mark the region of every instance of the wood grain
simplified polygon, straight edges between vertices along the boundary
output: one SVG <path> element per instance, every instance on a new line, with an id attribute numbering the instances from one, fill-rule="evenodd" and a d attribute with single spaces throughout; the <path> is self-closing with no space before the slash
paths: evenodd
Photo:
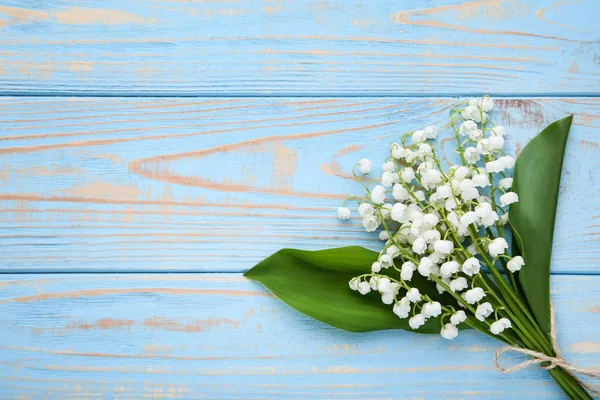
<path id="1" fill-rule="evenodd" d="M 0 98 L 0 269 L 5 272 L 148 271 L 243 271 L 281 247 L 313 249 L 357 244 L 376 249 L 381 245 L 374 236 L 363 232 L 358 220 L 343 224 L 335 218 L 335 211 L 346 194 L 363 195 L 360 185 L 347 178 L 354 163 L 364 156 L 383 161 L 388 143 L 397 140 L 400 134 L 434 122 L 441 126 L 454 99 L 426 98 L 399 98 L 164 99 Z M 567 151 L 559 202 L 553 268 L 554 272 L 591 273 L 600 268 L 598 238 L 600 231 L 597 196 L 598 191 L 600 103 L 597 99 L 564 98 L 560 99 L 498 99 L 494 121 L 503 121 L 511 135 L 507 141 L 508 152 L 514 154 L 546 124 L 571 112 L 576 116 Z M 441 151 L 449 162 L 452 156 L 450 142 L 440 141 Z"/>
<path id="2" fill-rule="evenodd" d="M 513 94 L 599 94 L 599 45 L 600 29 L 596 21 L 600 6 L 596 0 L 448 0 L 440 1 L 288 0 L 201 0 L 76 1 L 42 2 L 34 0 L 7 0 L 0 7 L 0 92 L 4 94 L 160 95 L 329 95 L 370 95 L 498 93 Z"/>
<path id="3" fill-rule="evenodd" d="M 502 399 L 518 398 L 561 399 L 561 394 L 542 369 L 531 368 L 512 375 L 502 375 L 492 369 L 492 355 L 500 343 L 475 332 L 464 332 L 451 343 L 436 335 L 427 336 L 401 331 L 353 334 L 337 330 L 307 318 L 287 307 L 255 284 L 236 274 L 157 274 L 149 275 L 65 274 L 61 275 L 3 275 L 0 284 L 0 398 L 121 399 L 271 398 L 286 399 L 326 398 L 413 399 L 419 398 Z M 567 359 L 581 367 L 599 369 L 600 335 L 600 277 L 555 276 L 552 281 L 553 299 L 556 308 L 560 343 Z M 509 363 L 518 361 L 507 356 L 503 361 Z"/>

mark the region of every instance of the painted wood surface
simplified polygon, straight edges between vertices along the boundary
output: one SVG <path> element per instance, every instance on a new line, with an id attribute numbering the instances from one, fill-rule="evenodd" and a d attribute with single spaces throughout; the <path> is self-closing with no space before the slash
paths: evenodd
<path id="1" fill-rule="evenodd" d="M 264 291 L 261 286 L 235 274 L 122 274 L 65 275 L 3 275 L 0 284 L 0 399 L 102 399 L 177 399 L 214 398 L 253 399 L 262 398 L 285 399 L 330 398 L 361 399 L 493 399 L 561 399 L 562 395 L 542 369 L 532 368 L 507 377 L 493 370 L 492 355 L 499 343 L 476 332 L 463 332 L 452 343 L 436 335 L 425 336 L 403 331 L 390 331 L 367 334 L 350 334 L 311 320 L 292 310 Z M 579 366 L 600 370 L 600 277 L 555 276 L 552 281 L 553 301 L 556 308 L 559 339 L 566 358 Z M 510 364 L 519 361 L 507 355 L 502 361 Z"/>
<path id="2" fill-rule="evenodd" d="M 42 2 L 35 0 L 4 0 L 0 6 L 0 92 L 4 94 L 169 95 L 326 95 L 499 93 L 526 94 L 599 94 L 600 27 L 597 22 L 600 6 L 596 0 L 444 0 L 440 1 L 426 0 L 303 0 L 143 0 L 131 1 L 109 0 L 63 0 Z"/>
<path id="3" fill-rule="evenodd" d="M 313 249 L 359 244 L 378 250 L 378 238 L 364 232 L 358 220 L 342 224 L 334 215 L 345 194 L 363 195 L 362 187 L 347 177 L 354 163 L 363 156 L 383 160 L 389 141 L 397 140 L 402 133 L 433 123 L 445 125 L 449 108 L 457 99 L 435 98 L 404 98 L 158 99 L 0 98 L 0 269 L 5 272 L 146 271 L 243 271 L 282 247 Z M 499 99 L 494 120 L 508 126 L 507 152 L 515 154 L 547 123 L 575 112 L 575 120 L 565 160 L 555 238 L 553 271 L 564 273 L 595 273 L 600 267 L 598 192 L 600 105 L 598 99 L 565 98 Z M 451 157 L 451 142 L 440 141 L 445 156 Z"/>

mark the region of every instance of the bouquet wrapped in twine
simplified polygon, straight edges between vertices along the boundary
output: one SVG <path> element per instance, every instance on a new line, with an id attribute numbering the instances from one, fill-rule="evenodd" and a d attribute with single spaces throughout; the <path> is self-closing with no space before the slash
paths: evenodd
<path id="1" fill-rule="evenodd" d="M 531 364 L 538 364 L 545 368 L 570 399 L 590 399 L 594 390 L 582 383 L 576 373 L 598 378 L 598 374 L 571 366 L 559 353 L 549 293 L 551 247 L 562 162 L 572 117 L 553 122 L 525 147 L 517 160 L 505 153 L 506 129 L 492 122 L 493 100 L 486 96 L 459 103 L 450 110 L 448 124 L 455 142 L 456 166 L 444 161 L 436 151 L 437 128 L 432 126 L 402 135 L 396 143 L 390 143 L 380 176 L 373 177 L 373 162 L 362 158 L 353 169 L 354 178 L 364 187 L 365 195 L 348 197 L 337 211 L 338 219 L 349 220 L 357 212 L 366 231 L 376 233 L 383 244 L 379 254 L 359 247 L 349 247 L 312 252 L 289 249 L 279 251 L 247 272 L 247 276 L 260 282 L 286 303 L 311 317 L 348 331 L 361 332 L 384 329 L 401 329 L 440 334 L 444 339 L 453 340 L 461 329 L 475 329 L 506 344 L 494 357 L 494 364 L 501 372 L 514 372 Z M 525 354 L 529 360 L 509 368 L 500 367 L 498 357 L 507 350 Z M 356 203 L 356 212 L 349 208 L 349 202 Z"/>

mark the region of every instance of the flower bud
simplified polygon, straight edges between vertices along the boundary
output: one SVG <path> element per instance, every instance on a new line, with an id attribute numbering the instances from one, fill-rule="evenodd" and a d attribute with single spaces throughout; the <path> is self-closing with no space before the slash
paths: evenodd
<path id="1" fill-rule="evenodd" d="M 358 168 L 361 173 L 366 174 L 370 173 L 372 169 L 372 163 L 369 159 L 363 158 L 358 163 Z"/>

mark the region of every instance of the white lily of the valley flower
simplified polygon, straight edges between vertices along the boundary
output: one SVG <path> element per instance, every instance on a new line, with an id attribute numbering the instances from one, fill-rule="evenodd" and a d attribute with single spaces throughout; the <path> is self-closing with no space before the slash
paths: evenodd
<path id="1" fill-rule="evenodd" d="M 382 277 L 384 278 L 379 278 L 377 282 L 377 290 L 382 293 L 390 292 L 392 288 L 390 279 L 388 278 Z"/>
<path id="2" fill-rule="evenodd" d="M 512 186 L 513 180 L 513 178 L 502 178 L 498 183 L 498 187 L 502 188 L 503 189 L 508 189 Z"/>
<path id="3" fill-rule="evenodd" d="M 475 183 L 470 179 L 465 179 L 460 182 L 459 187 L 459 188 L 461 192 L 461 197 L 466 201 L 474 199 L 478 197 L 479 196 L 479 192 L 478 191 L 475 187 Z"/>
<path id="4" fill-rule="evenodd" d="M 407 298 L 413 303 L 418 302 L 421 300 L 421 296 L 419 291 L 418 289 L 413 287 L 414 288 L 410 288 L 407 292 L 406 297 Z"/>
<path id="5" fill-rule="evenodd" d="M 400 301 L 395 303 L 393 309 L 394 315 L 395 313 L 398 317 L 403 319 L 408 317 L 409 314 L 411 310 L 411 306 L 410 301 L 405 297 L 400 300 Z"/>
<path id="6" fill-rule="evenodd" d="M 492 257 L 496 257 L 501 254 L 504 254 L 506 248 L 507 249 L 508 248 L 508 244 L 504 238 L 496 238 L 490 242 L 488 246 L 488 250 L 489 252 Z"/>
<path id="7" fill-rule="evenodd" d="M 364 227 L 367 232 L 374 232 L 379 227 L 380 223 L 379 219 L 375 216 L 373 215 L 369 215 L 371 216 L 367 216 L 362 219 L 362 223 Z"/>
<path id="8" fill-rule="evenodd" d="M 441 329 L 440 333 L 443 338 L 448 340 L 452 340 L 456 337 L 458 336 L 458 328 L 454 325 L 450 323 L 446 323 Z"/>
<path id="9" fill-rule="evenodd" d="M 501 163 L 504 167 L 505 169 L 509 169 L 513 168 L 515 164 L 515 160 L 513 157 L 505 155 L 506 156 L 499 157 L 497 161 Z"/>
<path id="10" fill-rule="evenodd" d="M 445 205 L 444 206 L 447 211 L 451 211 L 455 209 L 458 205 L 455 199 L 453 198 L 449 198 L 445 201 Z"/>
<path id="11" fill-rule="evenodd" d="M 490 183 L 488 175 L 484 173 L 480 173 L 482 174 L 477 174 L 472 177 L 472 181 L 473 181 L 475 187 L 479 187 L 484 188 L 490 185 Z"/>
<path id="12" fill-rule="evenodd" d="M 497 335 L 503 332 L 504 330 L 512 327 L 511 321 L 506 318 L 501 318 L 501 319 L 491 324 L 490 329 L 492 333 Z"/>
<path id="13" fill-rule="evenodd" d="M 474 243 L 473 243 L 468 246 L 467 246 L 466 250 L 468 254 L 473 255 L 477 255 L 477 249 Z"/>
<path id="14" fill-rule="evenodd" d="M 440 315 L 441 315 L 442 311 L 441 304 L 438 302 L 428 302 L 423 305 L 422 309 L 421 314 L 427 318 L 432 317 L 436 317 Z"/>
<path id="15" fill-rule="evenodd" d="M 463 295 L 462 295 L 465 301 L 470 304 L 474 304 L 479 302 L 484 296 L 485 298 L 485 293 L 483 289 L 478 287 L 466 291 Z"/>
<path id="16" fill-rule="evenodd" d="M 433 264 L 432 260 L 428 257 L 422 257 L 419 263 L 418 270 L 418 271 L 422 276 L 427 277 L 432 273 L 432 268 Z"/>
<path id="17" fill-rule="evenodd" d="M 423 233 L 423 237 L 428 244 L 433 243 L 438 240 L 440 240 L 441 236 L 440 232 L 437 230 L 428 230 Z"/>
<path id="18" fill-rule="evenodd" d="M 385 188 L 380 185 L 376 185 L 371 192 L 371 199 L 374 203 L 379 204 L 383 204 L 385 197 Z"/>
<path id="19" fill-rule="evenodd" d="M 360 280 L 357 278 L 352 278 L 349 282 L 349 286 L 351 290 L 357 291 L 359 286 Z"/>
<path id="20" fill-rule="evenodd" d="M 435 169 L 430 169 L 424 173 L 421 178 L 421 182 L 425 188 L 429 189 L 435 187 L 442 182 L 442 178 L 441 173 L 439 170 Z"/>
<path id="21" fill-rule="evenodd" d="M 478 162 L 481 156 L 477 149 L 472 147 L 468 147 L 470 148 L 465 149 L 464 154 L 463 154 L 466 161 L 471 164 L 474 164 Z"/>
<path id="22" fill-rule="evenodd" d="M 478 128 L 477 124 L 473 121 L 471 120 L 467 120 L 462 123 L 459 128 L 459 134 L 463 136 L 467 135 L 470 131 L 475 130 L 479 129 Z"/>
<path id="23" fill-rule="evenodd" d="M 435 139 L 437 136 L 437 130 L 435 126 L 427 126 L 424 130 L 425 137 L 428 139 Z"/>
<path id="24" fill-rule="evenodd" d="M 472 224 L 476 223 L 479 219 L 478 215 L 473 211 L 469 211 L 460 217 L 460 223 L 465 226 L 467 227 Z"/>
<path id="25" fill-rule="evenodd" d="M 486 164 L 486 169 L 488 173 L 499 173 L 505 170 L 506 168 L 504 164 L 498 160 L 494 160 L 487 163 Z"/>
<path id="26" fill-rule="evenodd" d="M 466 321 L 467 317 L 465 312 L 462 310 L 457 310 L 450 318 L 450 322 L 454 325 L 458 325 L 463 322 Z"/>
<path id="27" fill-rule="evenodd" d="M 405 281 L 410 281 L 412 278 L 413 274 L 416 269 L 417 268 L 415 264 L 409 261 L 403 264 L 401 268 L 400 278 Z"/>
<path id="28" fill-rule="evenodd" d="M 401 184 L 394 184 L 393 187 L 393 198 L 398 201 L 405 201 L 411 198 L 411 197 L 407 189 Z"/>
<path id="29" fill-rule="evenodd" d="M 389 256 L 393 258 L 397 258 L 400 254 L 400 249 L 395 245 L 390 245 L 386 250 L 386 254 Z"/>
<path id="30" fill-rule="evenodd" d="M 455 169 L 454 178 L 460 181 L 466 178 L 466 177 L 469 173 L 470 172 L 468 168 L 464 166 L 461 166 Z"/>
<path id="31" fill-rule="evenodd" d="M 365 281 L 358 283 L 358 290 L 360 294 L 364 295 L 370 292 L 371 290 L 370 284 Z"/>
<path id="32" fill-rule="evenodd" d="M 426 320 L 424 316 L 421 314 L 417 314 L 409 319 L 409 326 L 413 329 L 417 329 L 423 325 L 424 325 Z"/>
<path id="33" fill-rule="evenodd" d="M 490 150 L 499 150 L 503 148 L 505 143 L 504 138 L 501 136 L 490 136 L 488 139 L 488 143 L 487 148 Z"/>
<path id="34" fill-rule="evenodd" d="M 449 288 L 454 292 L 459 292 L 467 288 L 468 287 L 468 283 L 465 277 L 460 277 L 450 281 Z"/>
<path id="35" fill-rule="evenodd" d="M 479 304 L 476 310 L 476 311 L 475 315 L 478 320 L 483 321 L 491 314 L 494 310 L 492 306 L 489 302 L 484 302 L 486 303 Z"/>
<path id="36" fill-rule="evenodd" d="M 418 237 L 413 243 L 412 248 L 413 252 L 417 253 L 418 254 L 423 254 L 427 248 L 427 244 L 425 240 L 421 237 Z"/>
<path id="37" fill-rule="evenodd" d="M 484 96 L 481 100 L 479 104 L 480 108 L 486 113 L 492 111 L 492 110 L 494 107 L 494 103 L 492 99 L 488 96 Z"/>
<path id="38" fill-rule="evenodd" d="M 378 236 L 379 240 L 384 241 L 384 242 L 390 239 L 390 236 L 388 232 L 384 230 L 383 230 L 379 232 Z"/>
<path id="39" fill-rule="evenodd" d="M 430 214 L 427 214 L 423 215 L 422 220 L 425 225 L 429 228 L 433 228 L 437 225 L 439 221 L 439 217 L 437 215 L 429 213 Z"/>
<path id="40" fill-rule="evenodd" d="M 478 107 L 473 105 L 468 105 L 462 112 L 462 117 L 466 120 L 472 120 L 476 122 L 481 122 L 481 116 L 480 111 Z"/>
<path id="41" fill-rule="evenodd" d="M 422 130 L 416 130 L 412 135 L 412 139 L 413 143 L 418 143 L 422 142 L 426 140 L 426 136 L 424 131 Z"/>
<path id="42" fill-rule="evenodd" d="M 387 171 L 385 171 L 382 173 L 381 180 L 381 185 L 385 187 L 390 187 L 393 185 L 394 181 L 394 177 L 392 173 Z"/>
<path id="43" fill-rule="evenodd" d="M 511 260 L 507 262 L 507 267 L 512 273 L 519 271 L 523 267 L 524 263 L 524 259 L 520 256 L 516 256 L 511 259 Z"/>
<path id="44" fill-rule="evenodd" d="M 379 261 L 381 264 L 382 268 L 390 268 L 393 264 L 393 260 L 391 256 L 387 254 L 384 254 L 379 257 Z"/>
<path id="45" fill-rule="evenodd" d="M 371 268 L 372 272 L 377 273 L 379 273 L 381 271 L 382 267 L 381 263 L 376 261 L 377 262 L 373 262 Z"/>
<path id="46" fill-rule="evenodd" d="M 507 133 L 505 128 L 502 126 L 501 126 L 498 125 L 491 129 L 490 134 L 492 135 L 505 137 Z"/>
<path id="47" fill-rule="evenodd" d="M 474 257 L 472 257 L 464 261 L 462 268 L 462 272 L 469 276 L 477 275 L 480 271 L 480 267 L 481 267 L 480 263 L 478 259 Z"/>
<path id="48" fill-rule="evenodd" d="M 475 208 L 475 212 L 480 219 L 482 224 L 487 227 L 493 225 L 499 218 L 496 212 L 492 210 L 491 204 L 486 202 L 482 202 L 477 206 Z"/>
<path id="49" fill-rule="evenodd" d="M 340 220 L 346 220 L 350 219 L 351 215 L 351 214 L 350 210 L 346 207 L 339 207 L 337 211 L 337 215 Z"/>
<path id="50" fill-rule="evenodd" d="M 392 208 L 391 213 L 391 219 L 398 222 L 402 222 L 407 208 L 407 206 L 402 203 L 395 203 Z"/>
<path id="51" fill-rule="evenodd" d="M 393 158 L 397 159 L 397 160 L 405 158 L 411 154 L 412 152 L 409 148 L 405 148 L 395 143 L 391 146 L 392 150 L 392 154 Z"/>
<path id="52" fill-rule="evenodd" d="M 393 303 L 395 299 L 395 293 L 392 291 L 387 291 L 389 292 L 384 292 L 381 297 L 382 302 L 385 304 L 389 305 Z"/>
<path id="53" fill-rule="evenodd" d="M 394 172 L 396 168 L 396 164 L 392 161 L 388 160 L 382 166 L 382 170 L 386 172 Z"/>
<path id="54" fill-rule="evenodd" d="M 490 150 L 494 150 L 489 148 L 489 139 L 485 138 L 478 141 L 476 147 L 477 150 L 480 155 L 488 155 L 490 154 Z"/>
<path id="55" fill-rule="evenodd" d="M 438 187 L 437 186 L 436 193 L 440 198 L 445 199 L 450 197 L 451 195 L 452 197 L 452 190 L 450 186 L 446 185 L 442 185 Z"/>
<path id="56" fill-rule="evenodd" d="M 455 274 L 459 270 L 460 266 L 460 265 L 457 261 L 451 260 L 453 261 L 448 261 L 442 264 L 440 268 L 441 277 L 448 278 Z"/>
<path id="57" fill-rule="evenodd" d="M 415 173 L 413 169 L 409 168 L 403 168 L 401 174 L 402 180 L 407 183 L 409 183 L 414 179 L 415 175 Z"/>
<path id="58" fill-rule="evenodd" d="M 511 204 L 516 203 L 519 201 L 518 195 L 516 193 L 512 192 L 508 192 L 500 196 L 500 202 L 502 206 L 507 206 Z"/>
<path id="59" fill-rule="evenodd" d="M 358 208 L 358 212 L 361 217 L 363 217 L 373 215 L 374 211 L 374 209 L 372 205 L 368 203 L 361 203 Z"/>
<path id="60" fill-rule="evenodd" d="M 452 241 L 446 240 L 438 240 L 433 243 L 433 247 L 435 251 L 444 255 L 447 255 L 451 253 L 454 248 L 454 244 Z"/>
<path id="61" fill-rule="evenodd" d="M 470 140 L 477 142 L 481 140 L 482 140 L 483 136 L 484 136 L 482 130 L 478 129 L 473 129 L 475 130 L 469 130 L 467 134 Z"/>
<path id="62" fill-rule="evenodd" d="M 380 277 L 376 276 L 372 276 L 369 281 L 369 283 L 371 290 L 377 290 L 378 284 L 378 280 L 379 282 Z"/>
<path id="63" fill-rule="evenodd" d="M 358 163 L 358 168 L 360 172 L 364 174 L 368 174 L 371 172 L 372 168 L 372 163 L 369 159 L 363 158 Z"/>

